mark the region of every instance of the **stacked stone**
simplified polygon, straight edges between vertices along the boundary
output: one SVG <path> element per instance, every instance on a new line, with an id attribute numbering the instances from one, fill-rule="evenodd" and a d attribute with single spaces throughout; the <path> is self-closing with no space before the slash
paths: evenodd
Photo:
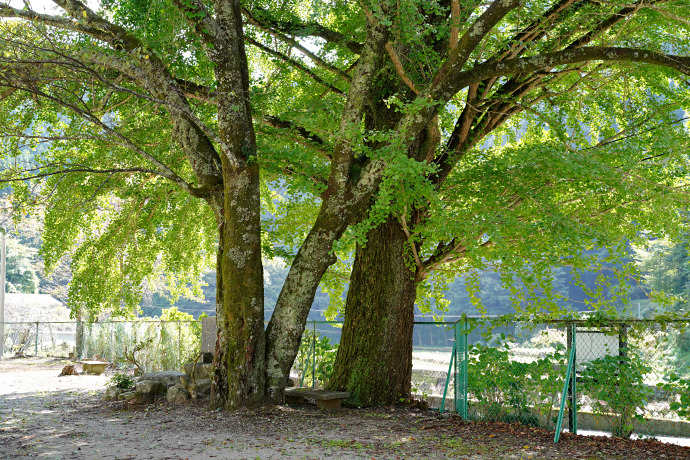
<path id="1" fill-rule="evenodd" d="M 185 363 L 185 373 L 173 371 L 152 372 L 146 373 L 137 378 L 134 389 L 126 390 L 113 386 L 107 388 L 103 399 L 107 401 L 122 400 L 141 404 L 152 403 L 155 399 L 164 395 L 170 403 L 181 403 L 191 399 L 201 399 L 210 397 L 213 366 L 212 362 Z"/>

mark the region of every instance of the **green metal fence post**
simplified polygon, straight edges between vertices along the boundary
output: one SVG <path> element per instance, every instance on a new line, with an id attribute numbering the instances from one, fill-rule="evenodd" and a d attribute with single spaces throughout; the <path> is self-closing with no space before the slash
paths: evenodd
<path id="1" fill-rule="evenodd" d="M 445 408 L 445 403 L 447 391 L 452 373 L 454 369 L 453 365 L 455 360 L 456 348 L 457 343 L 454 341 L 447 375 L 441 404 L 439 411 L 442 414 Z"/>
<path id="2" fill-rule="evenodd" d="M 571 381 L 571 374 L 574 370 L 574 365 L 576 354 L 575 340 L 574 339 L 570 341 L 572 345 L 570 351 L 569 360 L 564 381 L 564 386 L 562 394 L 559 412 L 557 420 L 556 430 L 553 442 L 558 443 L 560 436 L 563 418 L 566 402 L 568 395 L 568 391 Z M 571 326 L 573 331 L 574 331 L 575 326 L 574 322 Z"/>
<path id="3" fill-rule="evenodd" d="M 35 356 L 38 356 L 38 345 L 39 327 L 39 323 L 37 320 L 36 324 L 35 339 Z"/>
<path id="4" fill-rule="evenodd" d="M 467 364 L 468 354 L 468 321 L 466 315 L 462 315 L 464 317 L 455 324 L 454 356 L 455 364 L 455 385 L 454 389 L 455 403 L 455 411 L 461 416 L 463 420 L 467 420 L 467 416 L 468 370 Z"/>
<path id="5" fill-rule="evenodd" d="M 571 377 L 571 389 L 570 412 L 570 432 L 577 435 L 577 361 L 576 332 L 576 323 L 572 323 L 572 341 L 571 345 L 574 351 L 573 355 L 574 362 Z"/>
<path id="6" fill-rule="evenodd" d="M 313 344 L 312 348 L 313 352 L 312 359 L 312 389 L 316 388 L 315 387 L 316 375 L 316 361 L 315 357 L 316 353 L 315 346 L 316 348 L 316 321 L 314 321 L 313 324 L 313 331 L 312 344 Z"/>
<path id="7" fill-rule="evenodd" d="M 454 325 L 454 354 L 453 359 L 455 364 L 454 365 L 453 372 L 454 392 L 453 407 L 457 414 L 458 411 L 459 387 L 459 372 L 458 353 L 459 355 L 458 349 L 460 346 L 460 339 L 459 328 L 462 320 L 458 320 Z"/>
<path id="8" fill-rule="evenodd" d="M 463 326 L 461 340 L 462 356 L 463 358 L 460 367 L 460 381 L 461 401 L 460 414 L 464 421 L 468 419 L 468 343 L 469 327 L 467 317 L 464 315 L 462 324 Z"/>

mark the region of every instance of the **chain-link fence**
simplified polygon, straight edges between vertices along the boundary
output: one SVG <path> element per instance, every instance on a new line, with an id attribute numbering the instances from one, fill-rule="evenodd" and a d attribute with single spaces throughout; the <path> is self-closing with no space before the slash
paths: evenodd
<path id="1" fill-rule="evenodd" d="M 84 345 L 81 357 L 105 358 L 110 362 L 121 363 L 138 367 L 145 371 L 174 370 L 181 370 L 185 362 L 193 362 L 198 356 L 201 333 L 201 323 L 194 321 L 136 321 L 132 322 L 118 322 L 96 323 L 84 325 Z"/>
<path id="2" fill-rule="evenodd" d="M 54 355 L 67 356 L 74 348 L 76 333 L 76 322 L 7 322 L 0 325 L 0 330 L 3 348 L 2 355 L 6 357 L 25 354 L 30 355 Z"/>
<path id="3" fill-rule="evenodd" d="M 466 317 L 456 322 L 414 322 L 412 388 L 416 397 L 428 400 L 429 406 L 458 412 L 465 420 L 516 421 L 526 424 L 554 428 L 562 416 L 562 425 L 575 433 L 578 429 L 604 431 L 625 437 L 632 435 L 690 437 L 690 321 L 607 320 L 594 318 L 564 321 L 517 320 L 513 317 L 480 318 Z M 146 371 L 178 369 L 198 356 L 202 325 L 197 321 L 184 322 L 139 320 L 135 321 L 94 323 L 60 322 L 5 323 L 0 326 L 4 356 L 24 355 L 67 356 L 71 353 L 82 359 L 102 359 L 129 367 L 137 365 Z M 298 386 L 324 387 L 332 371 L 342 329 L 342 322 L 309 321 L 290 376 Z"/>
<path id="4" fill-rule="evenodd" d="M 599 325 L 575 324 L 576 374 L 577 427 L 605 431 L 627 438 L 632 434 L 651 436 L 661 435 L 690 437 L 690 322 L 672 321 L 662 323 L 639 320 L 608 322 L 604 321 Z"/>
<path id="5" fill-rule="evenodd" d="M 455 355 L 454 378 L 457 390 L 453 392 L 455 410 L 467 419 L 511 422 L 516 421 L 533 426 L 553 426 L 562 393 L 567 362 L 567 335 L 565 326 L 539 323 L 480 318 L 465 318 L 455 323 Z"/>
<path id="6" fill-rule="evenodd" d="M 102 359 L 127 367 L 139 367 L 145 371 L 180 369 L 185 362 L 193 361 L 198 354 L 201 331 L 201 324 L 195 321 L 180 321 L 138 320 L 91 323 L 77 322 L 23 322 L 4 323 L 0 329 L 2 333 L 3 357 L 23 355 L 65 357 L 71 356 L 78 359 Z"/>
<path id="7" fill-rule="evenodd" d="M 571 431 L 588 430 L 608 432 L 620 437 L 641 436 L 667 436 L 690 437 L 690 322 L 682 321 L 655 322 L 644 320 L 625 320 L 587 319 L 564 322 L 518 321 L 510 317 L 494 318 L 464 318 L 455 325 L 454 379 L 457 390 L 453 392 L 455 409 L 466 419 L 517 422 L 553 428 L 561 423 Z"/>

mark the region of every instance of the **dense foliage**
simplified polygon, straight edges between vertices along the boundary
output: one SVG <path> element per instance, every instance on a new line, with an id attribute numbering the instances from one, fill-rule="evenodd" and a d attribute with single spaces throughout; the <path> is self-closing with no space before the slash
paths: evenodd
<path id="1" fill-rule="evenodd" d="M 348 277 L 347 260 L 365 258 L 364 242 L 374 247 L 371 231 L 383 227 L 395 235 L 398 274 L 431 299 L 459 272 L 466 273 L 471 295 L 478 291 L 478 272 L 499 265 L 511 304 L 518 310 L 559 313 L 566 294 L 553 284 L 554 266 L 570 265 L 575 279 L 589 268 L 606 269 L 626 255 L 624 240 L 636 242 L 646 235 L 675 235 L 684 223 L 677 210 L 685 206 L 687 130 L 677 111 L 688 106 L 690 65 L 686 0 L 655 4 L 618 2 L 497 0 L 489 3 L 459 1 L 267 2 L 180 0 L 107 0 L 95 11 L 76 0 L 54 0 L 60 11 L 46 15 L 0 3 L 0 59 L 0 124 L 5 161 L 0 180 L 13 185 L 13 210 L 21 217 L 46 204 L 43 254 L 48 270 L 69 255 L 73 274 L 69 296 L 75 314 L 130 313 L 140 301 L 146 286 L 165 278 L 173 296 L 197 292 L 203 271 L 215 263 L 217 270 L 216 312 L 219 329 L 215 381 L 219 403 L 231 408 L 268 398 L 279 401 L 319 282 L 338 300 Z M 266 331 L 264 326 L 263 257 L 282 256 L 291 266 Z M 626 298 L 628 269 L 615 270 L 589 293 L 598 308 L 613 310 Z M 28 164 L 12 158 L 49 140 L 51 144 Z M 604 264 L 588 250 L 608 248 Z M 363 282 L 354 292 L 376 292 L 376 285 Z"/>

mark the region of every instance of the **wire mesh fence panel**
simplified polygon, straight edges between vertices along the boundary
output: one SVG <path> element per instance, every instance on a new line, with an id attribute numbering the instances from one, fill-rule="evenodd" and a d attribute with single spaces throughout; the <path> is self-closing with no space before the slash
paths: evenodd
<path id="1" fill-rule="evenodd" d="M 342 331 L 342 322 L 334 321 L 313 321 L 307 323 L 296 359 L 290 374 L 295 386 L 305 386 L 315 388 L 324 388 L 332 372 Z"/>
<path id="2" fill-rule="evenodd" d="M 675 436 L 690 437 L 690 382 L 688 337 L 688 323 L 670 322 L 665 324 L 631 320 L 630 322 L 619 322 L 611 326 L 578 329 L 577 363 L 578 395 L 578 414 L 581 428 L 607 431 L 616 436 L 627 438 L 634 434 L 640 436 Z"/>
<path id="3" fill-rule="evenodd" d="M 454 323 L 415 322 L 413 332 L 412 373 L 412 393 L 425 399 L 430 396 L 435 397 L 442 397 L 448 380 L 448 394 L 453 394 L 455 384 L 453 379 L 447 380 L 453 350 L 454 338 Z"/>
<path id="4" fill-rule="evenodd" d="M 25 355 L 66 357 L 74 351 L 75 339 L 75 324 L 71 322 L 14 322 L 5 323 L 0 327 L 3 350 L 2 356 L 6 358 L 14 356 Z"/>
<path id="5" fill-rule="evenodd" d="M 508 325 L 503 318 L 487 319 L 469 318 L 468 323 L 466 368 L 463 372 L 460 359 L 454 369 L 456 381 L 461 381 L 464 371 L 467 384 L 466 397 L 462 392 L 456 393 L 456 407 L 462 407 L 464 397 L 467 402 L 467 418 L 496 421 L 516 421 L 526 424 L 553 427 L 562 396 L 569 349 L 575 343 L 573 383 L 566 385 L 568 401 L 564 425 L 571 429 L 606 431 L 620 437 L 641 436 L 671 436 L 690 437 L 690 323 L 674 321 L 662 323 L 640 320 L 593 321 L 577 320 L 565 323 L 514 322 Z"/>
<path id="6" fill-rule="evenodd" d="M 67 357 L 75 351 L 76 339 L 76 325 L 72 322 L 56 322 L 54 323 L 48 322 L 46 323 L 38 323 L 38 347 L 34 347 L 34 352 L 39 355 Z"/>
<path id="7" fill-rule="evenodd" d="M 174 370 L 180 370 L 185 362 L 194 361 L 199 352 L 201 325 L 195 321 L 134 321 L 126 322 L 93 323 L 86 325 L 84 334 L 85 340 L 83 357 L 89 359 L 104 359 L 121 365 L 140 368 L 145 371 Z"/>
<path id="8" fill-rule="evenodd" d="M 467 417 L 471 419 L 493 421 L 517 422 L 537 426 L 553 426 L 562 391 L 566 364 L 566 335 L 564 327 L 528 322 L 506 324 L 496 321 L 469 319 L 467 338 L 467 363 L 466 368 L 467 393 Z M 456 407 L 462 407 L 463 401 L 456 401 Z M 455 398 L 464 396 L 459 393 Z"/>

